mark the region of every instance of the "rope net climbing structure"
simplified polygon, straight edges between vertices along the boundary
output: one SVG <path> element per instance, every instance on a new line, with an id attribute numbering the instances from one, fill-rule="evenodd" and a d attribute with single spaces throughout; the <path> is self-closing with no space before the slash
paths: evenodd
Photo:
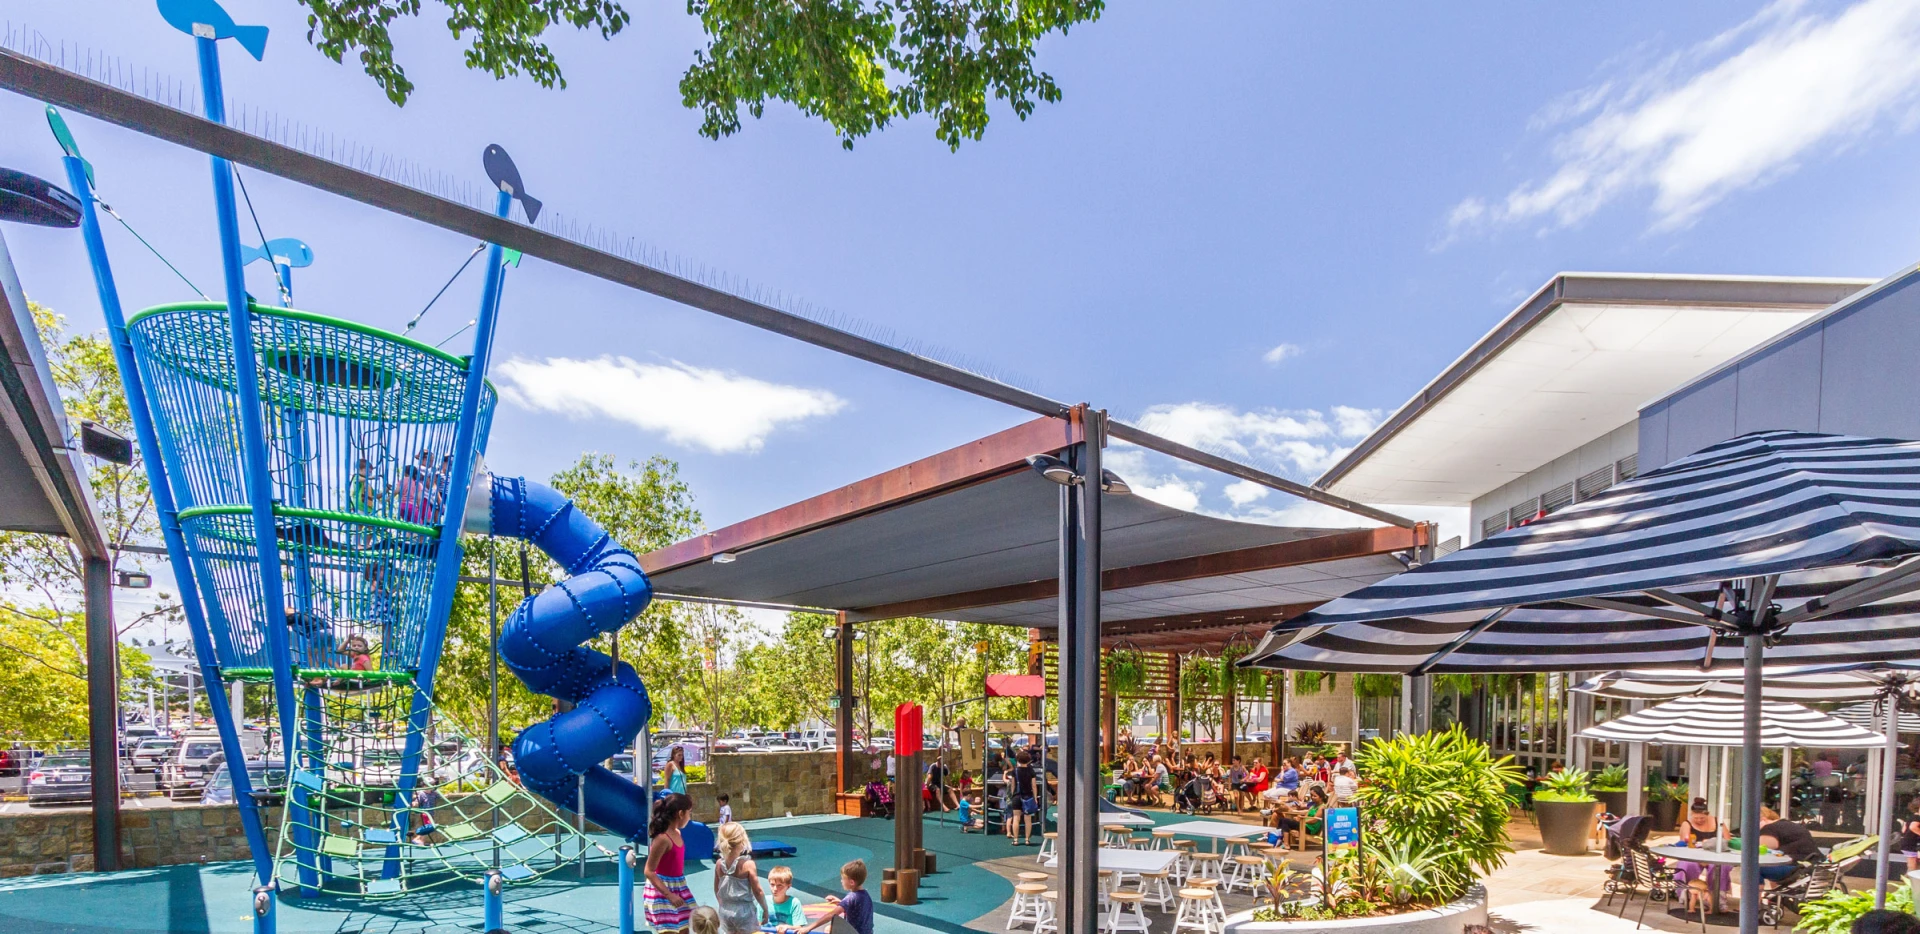
<path id="1" fill-rule="evenodd" d="M 501 770 L 480 744 L 442 717 L 433 718 L 411 808 L 397 809 L 396 792 L 413 686 L 405 676 L 338 674 L 303 685 L 299 707 L 302 732 L 299 768 L 291 773 L 287 791 L 301 807 L 284 809 L 276 855 L 277 877 L 285 887 L 381 899 L 480 879 L 496 868 L 507 882 L 525 881 L 569 865 L 583 853 L 605 858 L 614 855 L 569 824 L 562 815 Z"/>
<path id="2" fill-rule="evenodd" d="M 225 305 L 197 301 L 147 309 L 130 320 L 129 329 L 178 497 L 179 517 L 195 573 L 205 592 L 209 625 L 222 668 L 271 668 L 265 625 L 285 626 L 295 670 L 371 669 L 392 672 L 414 672 L 419 665 L 466 366 L 465 360 L 415 341 L 348 321 L 256 304 L 250 307 L 285 599 L 285 620 L 266 621 L 241 441 L 240 406 L 236 385 L 232 335 Z M 479 436 L 484 439 L 496 399 L 489 385 L 479 408 Z"/>

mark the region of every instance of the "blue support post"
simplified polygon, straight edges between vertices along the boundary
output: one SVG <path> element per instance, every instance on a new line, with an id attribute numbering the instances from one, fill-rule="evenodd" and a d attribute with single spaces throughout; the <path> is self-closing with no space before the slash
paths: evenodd
<path id="1" fill-rule="evenodd" d="M 478 412 L 485 386 L 485 374 L 493 340 L 503 276 L 502 248 L 496 243 L 489 248 L 487 271 L 476 328 L 473 353 L 469 356 L 452 461 L 429 602 L 422 633 L 421 651 L 396 797 L 395 832 L 404 836 L 410 820 L 409 810 L 431 702 L 434 677 L 442 652 L 446 628 L 462 559 L 460 536 L 478 448 Z M 511 195 L 501 190 L 496 199 L 496 216 L 504 218 L 510 215 Z M 398 868 L 390 850 L 381 875 L 392 879 Z"/>
<path id="2" fill-rule="evenodd" d="M 245 480 L 252 513 L 262 592 L 262 620 L 274 671 L 276 704 L 282 731 L 284 761 L 291 766 L 295 759 L 295 701 L 279 553 L 273 511 L 274 501 L 272 481 L 268 468 L 265 432 L 260 407 L 258 360 L 251 329 L 252 315 L 245 287 L 240 251 L 241 246 L 231 165 L 226 159 L 213 155 L 211 163 L 226 299 L 231 327 Z M 224 126 L 224 98 L 216 39 L 198 35 L 196 41 L 206 118 Z"/>
<path id="3" fill-rule="evenodd" d="M 484 892 L 484 934 L 504 934 L 503 901 L 502 895 L 504 882 L 502 874 L 497 870 L 489 870 L 483 880 Z"/>
<path id="4" fill-rule="evenodd" d="M 634 895 L 636 852 L 632 843 L 621 846 L 619 862 L 619 934 L 634 934 Z"/>
<path id="5" fill-rule="evenodd" d="M 271 886 L 259 886 L 254 891 L 254 905 L 253 934 L 275 934 L 277 925 L 275 889 Z"/>
<path id="6" fill-rule="evenodd" d="M 63 159 L 69 182 L 82 207 L 82 232 L 115 359 L 150 486 L 164 542 L 205 685 L 212 691 L 225 691 L 219 664 L 178 517 L 177 503 L 169 481 L 174 468 L 162 451 L 126 328 L 124 314 L 108 259 L 83 161 L 72 155 Z M 273 853 L 269 849 L 243 757 L 229 755 L 226 762 L 259 882 L 269 886 L 273 880 Z M 209 704 L 224 749 L 240 750 L 237 730 L 228 704 L 217 702 Z"/>

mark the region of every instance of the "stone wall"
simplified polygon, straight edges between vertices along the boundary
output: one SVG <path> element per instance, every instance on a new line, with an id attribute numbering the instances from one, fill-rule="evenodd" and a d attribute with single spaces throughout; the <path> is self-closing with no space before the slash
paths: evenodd
<path id="1" fill-rule="evenodd" d="M 1268 742 L 1254 742 L 1240 741 L 1235 744 L 1236 753 L 1241 756 L 1243 763 L 1250 767 L 1255 759 L 1265 760 L 1271 768 L 1273 764 L 1272 744 Z M 1208 742 L 1194 743 L 1189 742 L 1181 745 L 1180 750 L 1183 755 L 1190 753 L 1202 761 L 1209 753 L 1219 757 L 1221 744 Z"/>
<path id="2" fill-rule="evenodd" d="M 235 805 L 201 807 L 132 808 L 122 811 L 122 864 L 140 869 L 171 864 L 247 859 L 251 855 Z M 0 877 L 92 870 L 94 866 L 91 809 L 73 809 L 22 814 L 0 815 Z M 276 839 L 280 812 L 274 807 L 263 814 L 270 843 Z"/>
<path id="3" fill-rule="evenodd" d="M 829 750 L 802 753 L 716 754 L 708 769 L 709 781 L 690 784 L 689 792 L 695 803 L 694 819 L 711 822 L 717 819 L 719 793 L 729 794 L 735 820 L 743 820 L 833 813 L 836 788 L 835 752 Z M 862 786 L 874 773 L 870 756 L 855 754 L 849 759 L 848 787 Z M 884 777 L 884 762 L 877 773 Z"/>

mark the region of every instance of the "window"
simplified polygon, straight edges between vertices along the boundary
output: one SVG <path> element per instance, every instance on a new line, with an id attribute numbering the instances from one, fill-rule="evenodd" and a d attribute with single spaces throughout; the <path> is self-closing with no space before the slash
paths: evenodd
<path id="1" fill-rule="evenodd" d="M 1483 539 L 1492 537 L 1508 529 L 1508 515 L 1505 511 L 1487 518 L 1483 521 L 1482 532 Z"/>
<path id="2" fill-rule="evenodd" d="M 1540 497 L 1540 508 L 1549 514 L 1572 503 L 1574 499 L 1574 484 L 1569 483 L 1549 491 Z"/>
<path id="3" fill-rule="evenodd" d="M 1541 500 L 1538 496 L 1513 507 L 1509 510 L 1510 524 L 1515 527 L 1523 526 L 1533 521 L 1539 516 L 1541 505 Z"/>
<path id="4" fill-rule="evenodd" d="M 1637 453 L 1628 455 L 1628 456 L 1616 462 L 1615 466 L 1617 473 L 1617 482 L 1625 481 L 1631 479 L 1637 475 Z"/>
<path id="5" fill-rule="evenodd" d="M 1609 465 L 1591 472 L 1579 478 L 1575 484 L 1576 498 L 1582 502 L 1610 488 L 1614 483 L 1614 465 Z"/>

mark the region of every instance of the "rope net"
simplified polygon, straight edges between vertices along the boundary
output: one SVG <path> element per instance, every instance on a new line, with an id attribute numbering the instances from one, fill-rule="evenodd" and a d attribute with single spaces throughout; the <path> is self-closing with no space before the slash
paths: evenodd
<path id="1" fill-rule="evenodd" d="M 286 626 L 294 668 L 411 672 L 418 668 L 467 365 L 465 360 L 407 338 L 344 320 L 256 304 L 251 305 L 260 399 L 240 399 L 228 309 L 221 303 L 191 302 L 148 308 L 129 321 L 129 331 L 151 402 L 164 458 L 169 463 L 183 531 L 222 668 L 271 668 L 265 625 Z M 240 417 L 242 404 L 259 404 L 265 433 L 286 619 L 265 621 L 254 525 L 246 482 Z M 488 385 L 478 408 L 478 437 L 485 439 L 496 397 Z"/>
<path id="2" fill-rule="evenodd" d="M 289 776 L 276 855 L 276 877 L 284 887 L 379 899 L 484 879 L 489 869 L 498 868 L 508 883 L 529 880 L 571 864 L 584 852 L 607 858 L 615 855 L 571 826 L 564 817 L 501 770 L 481 744 L 436 714 L 430 720 L 412 808 L 401 811 L 398 787 L 413 687 L 410 680 L 360 672 L 305 672 L 298 709 L 302 730 L 295 752 L 300 765 Z"/>

